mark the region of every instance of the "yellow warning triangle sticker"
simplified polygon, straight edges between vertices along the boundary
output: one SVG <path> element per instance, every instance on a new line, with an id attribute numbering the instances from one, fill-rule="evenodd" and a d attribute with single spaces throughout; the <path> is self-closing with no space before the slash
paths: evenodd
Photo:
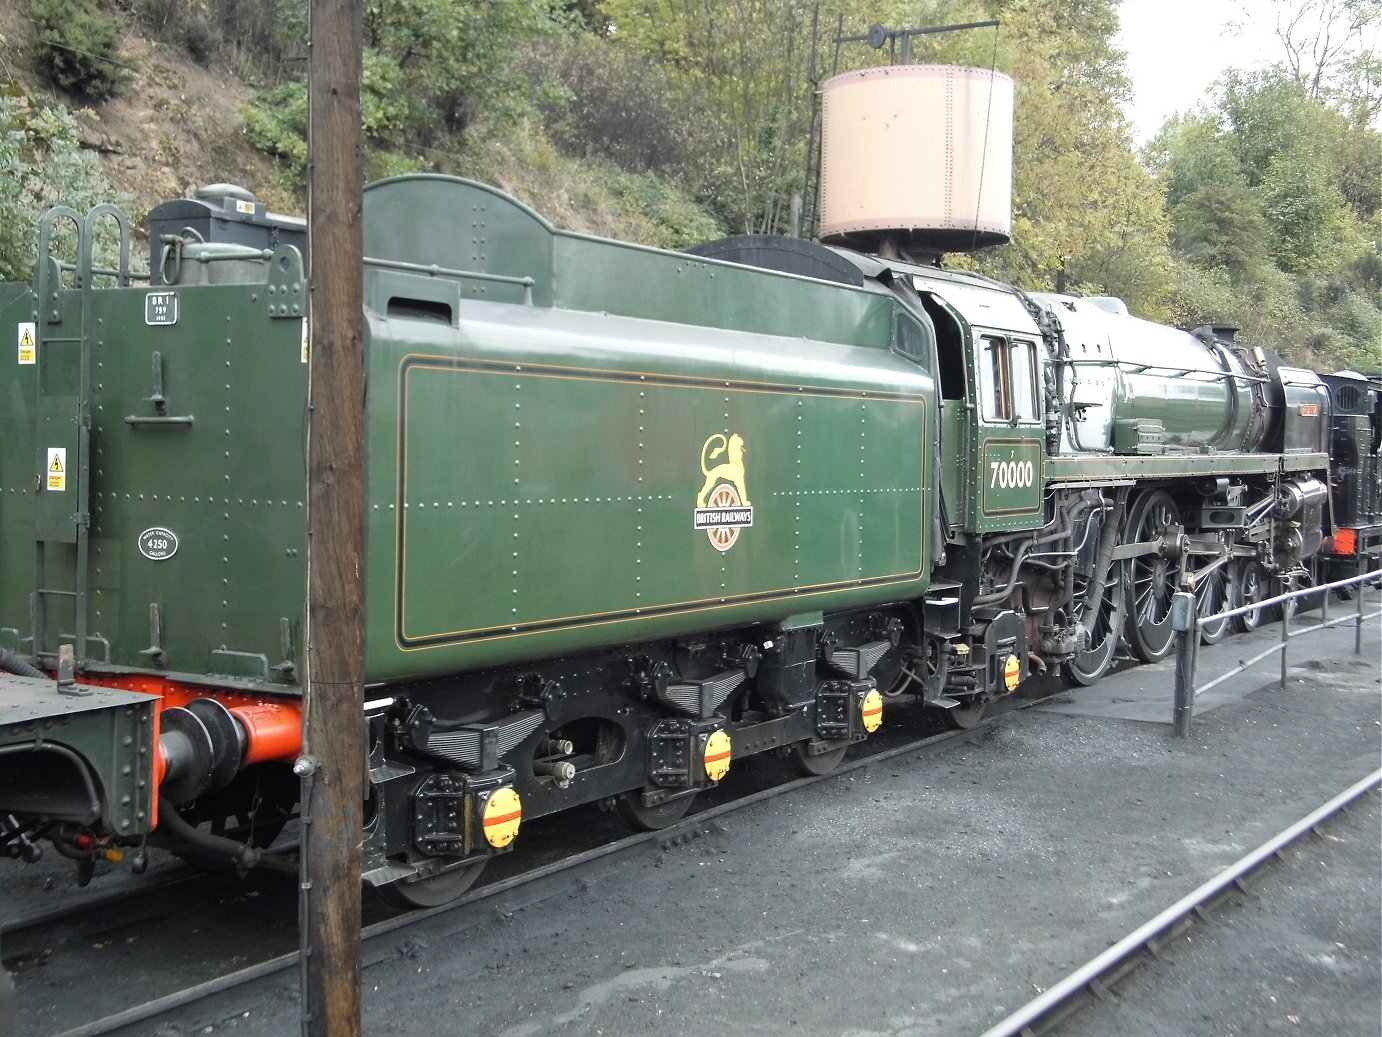
<path id="1" fill-rule="evenodd" d="M 55 454 L 50 465 L 49 471 L 53 473 L 61 473 L 64 471 L 61 457 Z"/>
<path id="2" fill-rule="evenodd" d="M 19 341 L 20 348 L 31 348 L 34 344 L 33 336 L 29 329 L 27 328 L 22 330 Z"/>

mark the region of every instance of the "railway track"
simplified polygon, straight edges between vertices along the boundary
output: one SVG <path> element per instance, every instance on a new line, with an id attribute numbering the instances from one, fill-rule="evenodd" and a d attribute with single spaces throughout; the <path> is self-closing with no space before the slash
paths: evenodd
<path id="1" fill-rule="evenodd" d="M 845 776 L 873 765 L 949 743 L 983 737 L 987 723 L 974 728 L 910 737 L 900 731 L 874 737 L 856 749 L 859 754 L 828 774 L 782 780 L 742 795 L 721 788 L 722 802 L 709 801 L 694 814 L 663 830 L 631 834 L 553 859 L 541 852 L 507 856 L 467 894 L 443 906 L 380 918 L 362 928 L 362 961 L 367 965 L 394 956 L 399 935 L 440 917 L 484 910 L 491 905 L 539 902 L 575 873 L 598 862 L 615 862 L 690 842 L 704 835 L 717 820 L 772 798 Z M 159 910 L 157 895 L 215 878 L 188 871 L 164 883 L 114 889 L 96 898 L 32 912 L 7 921 L 3 930 L 5 958 L 23 964 L 36 953 L 32 937 L 59 927 L 78 930 L 95 924 L 101 930 L 85 938 L 100 941 L 104 932 L 123 932 L 140 924 L 142 903 Z M 168 1014 L 215 996 L 243 990 L 291 972 L 301 964 L 300 951 L 290 950 L 224 972 L 60 1031 L 56 1037 L 98 1037 L 152 1024 Z M 1011 700 L 996 715 L 1027 709 L 1041 699 Z M 161 914 L 142 915 L 144 922 L 157 924 Z M 133 903 L 122 898 L 134 895 Z"/>
<path id="2" fill-rule="evenodd" d="M 1382 768 L 1356 783 L 1265 842 L 1081 966 L 985 1032 L 981 1037 L 1037 1037 L 1057 1031 L 1070 1016 L 1090 1003 L 1106 1000 L 1114 986 L 1145 964 L 1159 960 L 1164 949 L 1187 930 L 1214 917 L 1213 911 L 1234 895 L 1249 892 L 1248 881 L 1279 860 L 1284 850 L 1310 835 L 1319 835 L 1324 825 L 1364 797 L 1382 791 Z"/>
<path id="3" fill-rule="evenodd" d="M 366 968 L 396 958 L 411 929 L 443 916 L 477 919 L 519 910 L 571 887 L 573 875 L 599 862 L 617 862 L 695 842 L 713 833 L 716 820 L 780 795 L 844 777 L 876 764 L 943 745 L 981 739 L 998 726 L 991 722 L 973 730 L 912 737 L 906 726 L 888 728 L 856 749 L 859 755 L 828 775 L 781 781 L 753 790 L 753 782 L 764 783 L 771 779 L 746 767 L 729 786 L 714 791 L 723 801 L 705 795 L 700 811 L 676 825 L 658 832 L 637 834 L 571 851 L 547 848 L 548 833 L 538 829 L 549 818 L 533 821 L 528 852 L 497 858 L 484 882 L 460 900 L 440 908 L 381 918 L 381 907 L 367 903 L 366 919 L 375 918 L 362 932 L 362 956 Z M 254 999 L 253 989 L 280 989 L 300 962 L 292 920 L 296 890 L 279 875 L 272 890 L 264 890 L 264 899 L 274 896 L 276 907 L 259 917 L 281 916 L 287 930 L 276 934 L 276 949 L 254 954 L 251 962 L 213 963 L 199 975 L 191 968 L 170 973 L 195 980 L 183 990 L 124 984 L 130 990 L 152 990 L 155 996 L 109 1011 L 121 998 L 118 990 L 100 999 L 100 1014 L 72 1012 L 55 1025 L 31 1033 L 50 1033 L 60 1029 L 60 1037 L 84 1034 L 146 1033 L 172 1012 L 185 1019 L 188 1009 L 221 995 L 234 994 L 237 1001 Z M 7 959 L 16 954 L 19 918 L 6 924 L 4 947 Z M 47 924 L 72 925 L 80 923 L 81 914 L 49 914 Z M 1005 712 L 1038 704 L 1039 699 L 1005 701 Z M 119 900 L 119 891 L 111 891 L 98 913 Z M 245 927 L 253 932 L 269 923 L 248 919 Z M 899 714 L 911 708 L 905 698 L 893 706 Z M 222 897 L 236 897 L 227 882 Z M 105 917 L 102 923 L 117 930 L 120 926 Z M 143 901 L 155 904 L 159 898 L 140 896 Z M 149 940 L 163 939 L 151 928 Z M 133 959 L 141 952 L 136 946 L 127 958 Z M 748 794 L 726 798 L 748 787 Z M 71 1027 L 72 1019 L 91 1020 Z"/>

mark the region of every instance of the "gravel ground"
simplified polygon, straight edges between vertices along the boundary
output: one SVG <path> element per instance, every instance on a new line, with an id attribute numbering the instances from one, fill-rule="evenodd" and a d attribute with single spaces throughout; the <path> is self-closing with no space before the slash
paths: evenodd
<path id="1" fill-rule="evenodd" d="M 629 862 L 589 868 L 539 899 L 486 899 L 399 937 L 391 951 L 366 963 L 364 1014 L 367 1034 L 483 1033 L 501 1036 L 770 1033 L 911 1037 L 979 1033 L 1279 831 L 1378 767 L 1382 754 L 1379 640 L 1374 622 L 1361 657 L 1352 655 L 1352 630 L 1325 632 L 1296 655 L 1286 690 L 1278 690 L 1271 664 L 1228 685 L 1184 741 L 1170 735 L 1170 666 L 1132 669 L 1048 706 L 998 718 L 968 741 L 867 767 L 698 827 L 696 833 Z M 1259 882 L 1264 894 L 1192 931 L 1156 972 L 1133 975 L 1116 1005 L 1088 1009 L 1069 1023 L 1071 1034 L 1217 1034 L 1286 1032 L 1373 1037 L 1381 1031 L 1382 851 L 1375 804 L 1339 822 Z M 281 981 L 269 997 L 203 1006 L 159 1033 L 297 1033 L 296 979 Z M 1277 634 L 1268 631 L 1203 650 L 1201 673 L 1220 672 Z M 1149 695 L 1164 705 L 1163 721 L 1128 720 L 1117 713 L 1146 714 Z"/>

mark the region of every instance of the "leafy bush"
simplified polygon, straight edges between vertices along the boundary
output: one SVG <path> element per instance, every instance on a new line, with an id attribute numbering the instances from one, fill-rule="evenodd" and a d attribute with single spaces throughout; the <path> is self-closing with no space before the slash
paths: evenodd
<path id="1" fill-rule="evenodd" d="M 84 213 L 100 201 L 128 205 L 131 197 L 112 190 L 95 155 L 79 148 L 77 121 L 65 107 L 34 107 L 27 97 L 0 95 L 0 281 L 30 279 L 38 243 L 38 228 L 44 212 L 60 202 Z M 98 233 L 95 256 L 97 266 L 114 267 L 118 256 L 113 242 Z M 102 220 L 101 234 L 110 229 Z"/>
<path id="2" fill-rule="evenodd" d="M 536 88 L 538 106 L 551 139 L 568 155 L 603 157 L 628 172 L 661 171 L 679 168 L 688 158 L 684 108 L 673 93 L 669 72 L 645 54 L 579 33 L 533 49 L 518 64 Z"/>
<path id="3" fill-rule="evenodd" d="M 85 100 L 100 102 L 117 95 L 128 79 L 129 58 L 120 52 L 121 23 L 118 17 L 101 9 L 97 0 L 31 0 L 30 13 L 39 46 L 40 72 L 56 87 Z"/>

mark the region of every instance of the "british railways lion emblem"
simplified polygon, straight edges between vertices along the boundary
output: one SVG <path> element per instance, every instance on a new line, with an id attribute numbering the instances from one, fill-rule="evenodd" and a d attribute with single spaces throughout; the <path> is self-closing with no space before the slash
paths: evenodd
<path id="1" fill-rule="evenodd" d="M 705 530 L 712 546 L 722 553 L 727 552 L 737 540 L 740 529 L 753 526 L 753 511 L 745 485 L 745 447 L 743 437 L 736 433 L 727 435 L 717 433 L 707 438 L 701 450 L 700 465 L 704 480 L 696 501 L 694 528 Z M 711 464 L 723 456 L 722 462 Z"/>

